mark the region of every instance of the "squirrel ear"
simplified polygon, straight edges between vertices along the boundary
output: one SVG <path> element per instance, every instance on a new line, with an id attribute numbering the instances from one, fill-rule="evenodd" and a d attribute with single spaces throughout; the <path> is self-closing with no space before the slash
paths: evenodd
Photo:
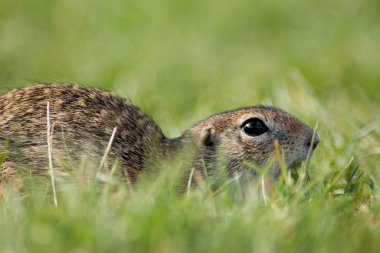
<path id="1" fill-rule="evenodd" d="M 203 129 L 200 136 L 199 142 L 200 146 L 213 146 L 214 144 L 214 132 L 212 128 L 206 128 L 208 129 Z"/>

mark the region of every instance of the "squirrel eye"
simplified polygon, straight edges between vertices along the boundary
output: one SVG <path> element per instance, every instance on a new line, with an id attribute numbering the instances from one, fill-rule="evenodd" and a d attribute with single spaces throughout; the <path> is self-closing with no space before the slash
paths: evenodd
<path id="1" fill-rule="evenodd" d="M 242 124 L 242 128 L 247 135 L 252 136 L 258 136 L 263 134 L 268 131 L 268 128 L 262 120 L 257 118 L 251 118 L 247 120 Z"/>

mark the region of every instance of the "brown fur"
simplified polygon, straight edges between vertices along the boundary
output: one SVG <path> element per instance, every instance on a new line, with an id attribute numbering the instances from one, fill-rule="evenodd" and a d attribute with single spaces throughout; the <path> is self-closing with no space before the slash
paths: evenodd
<path id="1" fill-rule="evenodd" d="M 194 158 L 194 166 L 202 172 L 205 161 L 206 168 L 211 171 L 217 167 L 221 156 L 231 173 L 247 170 L 246 161 L 258 166 L 264 166 L 274 154 L 274 141 L 277 140 L 284 151 L 287 164 L 306 159 L 309 145 L 304 144 L 311 141 L 313 133 L 312 129 L 291 115 L 277 108 L 265 106 L 254 106 L 215 114 L 193 126 L 177 139 L 167 139 L 157 124 L 139 109 L 128 101 L 104 91 L 79 85 L 58 84 L 40 85 L 14 90 L 0 97 L 0 149 L 7 147 L 3 144 L 8 141 L 7 156 L 1 172 L 2 178 L 7 177 L 21 165 L 30 169 L 33 175 L 45 172 L 48 163 L 46 133 L 46 119 L 47 101 L 50 107 L 53 141 L 53 153 L 55 166 L 60 166 L 63 160 L 76 163 L 83 157 L 87 157 L 94 165 L 98 165 L 112 134 L 113 128 L 117 128 L 109 156 L 113 159 L 119 159 L 121 163 L 121 173 L 133 180 L 143 171 L 149 167 L 149 161 L 156 159 L 164 160 L 174 157 L 188 146 L 195 145 L 198 153 Z M 244 120 L 251 117 L 258 117 L 268 124 L 269 130 L 265 135 L 252 138 L 242 132 L 241 125 Z"/>

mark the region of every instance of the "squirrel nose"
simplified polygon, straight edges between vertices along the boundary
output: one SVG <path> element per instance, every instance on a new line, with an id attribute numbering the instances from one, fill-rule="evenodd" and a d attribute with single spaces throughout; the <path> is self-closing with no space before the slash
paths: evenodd
<path id="1" fill-rule="evenodd" d="M 313 152 L 314 151 L 318 145 L 320 140 L 319 134 L 317 133 L 315 133 L 314 138 L 313 140 L 313 135 L 310 136 L 305 142 L 305 147 L 309 150 L 311 147 Z"/>

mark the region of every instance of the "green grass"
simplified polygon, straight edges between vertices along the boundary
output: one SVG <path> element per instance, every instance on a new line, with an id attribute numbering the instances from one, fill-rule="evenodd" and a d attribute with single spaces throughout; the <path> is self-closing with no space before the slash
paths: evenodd
<path id="1" fill-rule="evenodd" d="M 50 180 L 39 184 L 28 177 L 27 195 L 16 193 L 10 184 L 0 202 L 0 252 L 311 252 L 380 252 L 380 207 L 378 189 L 380 177 L 380 50 L 380 6 L 378 1 L 339 0 L 335 1 L 265 0 L 190 1 L 158 0 L 154 1 L 46 0 L 2 0 L 0 7 L 0 92 L 38 82 L 78 82 L 107 89 L 130 99 L 155 119 L 169 137 L 174 137 L 195 122 L 215 112 L 255 104 L 273 104 L 287 110 L 312 126 L 318 123 L 321 142 L 308 168 L 310 180 L 300 170 L 298 181 L 285 176 L 276 182 L 260 176 L 244 200 L 235 182 L 225 185 L 215 193 L 209 190 L 209 182 L 184 194 L 177 194 L 175 173 L 167 168 L 154 180 L 147 180 L 134 188 L 123 187 L 112 182 L 98 186 L 94 180 L 86 181 L 74 175 L 70 184 L 58 184 L 58 207 L 54 206 Z"/>

